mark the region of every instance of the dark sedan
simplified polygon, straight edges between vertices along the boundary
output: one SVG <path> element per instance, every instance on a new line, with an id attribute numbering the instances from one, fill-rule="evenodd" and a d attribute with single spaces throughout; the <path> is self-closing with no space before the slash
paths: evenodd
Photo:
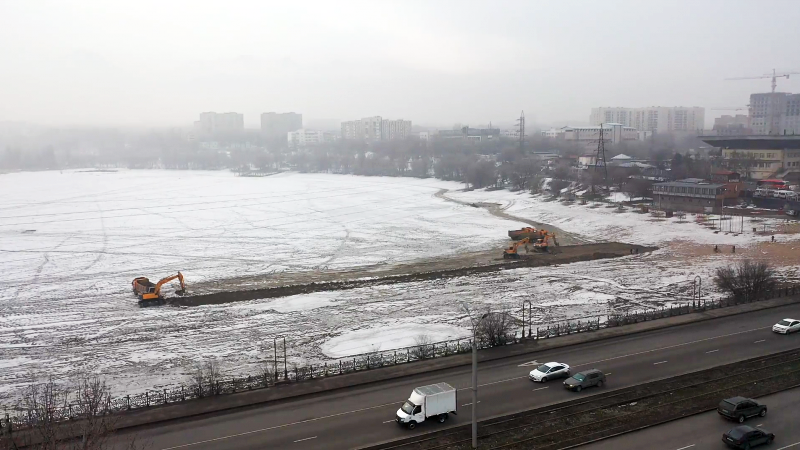
<path id="1" fill-rule="evenodd" d="M 775 437 L 774 434 L 762 429 L 744 425 L 738 426 L 730 430 L 722 436 L 722 441 L 730 447 L 738 449 L 742 449 L 746 450 L 762 444 L 771 444 Z"/>

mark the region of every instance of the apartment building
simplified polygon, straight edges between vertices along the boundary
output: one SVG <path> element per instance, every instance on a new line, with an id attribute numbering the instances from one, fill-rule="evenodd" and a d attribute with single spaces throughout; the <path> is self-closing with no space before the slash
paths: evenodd
<path id="1" fill-rule="evenodd" d="M 196 132 L 207 135 L 211 134 L 229 132 L 243 131 L 244 125 L 243 114 L 232 112 L 225 113 L 205 112 L 200 114 L 199 121 L 194 122 L 194 127 Z"/>
<path id="2" fill-rule="evenodd" d="M 750 124 L 753 134 L 762 135 L 793 135 L 800 134 L 800 94 L 782 93 L 757 93 L 751 94 L 749 108 Z"/>
<path id="3" fill-rule="evenodd" d="M 317 130 L 300 129 L 300 130 L 291 131 L 287 133 L 287 140 L 290 147 L 302 147 L 319 144 L 329 140 L 329 134 L 323 131 Z"/>
<path id="4" fill-rule="evenodd" d="M 639 131 L 652 131 L 661 133 L 674 132 L 699 132 L 704 129 L 705 115 L 705 109 L 701 107 L 665 107 L 656 106 L 642 108 L 606 107 L 592 108 L 590 116 L 590 123 L 595 126 L 606 123 L 618 123 L 624 126 L 633 128 Z"/>
<path id="5" fill-rule="evenodd" d="M 374 141 L 389 140 L 398 140 L 405 139 L 411 136 L 411 131 L 412 125 L 410 120 L 386 120 L 379 116 L 361 118 L 360 120 L 341 122 L 341 139 Z"/>

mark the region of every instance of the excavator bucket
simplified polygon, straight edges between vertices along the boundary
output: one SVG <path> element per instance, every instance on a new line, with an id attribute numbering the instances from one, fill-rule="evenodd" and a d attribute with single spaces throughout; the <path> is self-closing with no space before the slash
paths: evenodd
<path id="1" fill-rule="evenodd" d="M 182 296 L 186 294 L 186 290 L 184 289 L 179 289 L 174 291 L 175 293 L 176 294 Z"/>

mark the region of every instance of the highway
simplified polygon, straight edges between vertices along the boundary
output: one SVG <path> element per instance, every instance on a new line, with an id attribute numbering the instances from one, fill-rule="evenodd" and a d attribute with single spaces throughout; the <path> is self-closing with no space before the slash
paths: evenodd
<path id="1" fill-rule="evenodd" d="M 723 449 L 727 448 L 721 440 L 722 434 L 739 424 L 722 418 L 716 411 L 712 411 L 658 426 L 608 439 L 580 447 L 581 450 L 639 450 L 643 448 L 650 450 L 686 450 Z M 797 413 L 800 402 L 800 388 L 757 399 L 768 406 L 768 414 L 765 418 L 757 417 L 746 420 L 745 425 L 761 427 L 775 434 L 776 438 L 772 445 L 757 447 L 771 450 L 800 449 L 800 430 Z"/>
<path id="2" fill-rule="evenodd" d="M 267 449 L 349 449 L 470 423 L 470 367 L 467 366 L 340 390 L 238 410 L 159 424 L 133 430 L 139 439 L 150 442 L 153 450 Z M 561 402 L 573 398 L 681 374 L 770 353 L 797 348 L 800 344 L 800 334 L 787 336 L 771 333 L 771 326 L 784 317 L 800 317 L 800 305 L 796 304 L 580 345 L 483 363 L 479 367 L 479 418 L 486 418 Z M 458 389 L 458 414 L 443 425 L 434 422 L 422 424 L 412 431 L 401 428 L 394 422 L 395 412 L 415 387 L 442 381 L 448 382 Z M 608 374 L 606 386 L 577 393 L 566 391 L 558 380 L 536 385 L 527 379 L 527 374 L 537 362 L 559 361 L 571 365 L 574 371 L 596 367 Z"/>

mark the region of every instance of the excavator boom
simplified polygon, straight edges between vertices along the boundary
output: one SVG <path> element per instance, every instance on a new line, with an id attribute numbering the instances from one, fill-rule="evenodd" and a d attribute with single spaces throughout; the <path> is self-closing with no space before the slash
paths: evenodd
<path id="1" fill-rule="evenodd" d="M 133 290 L 138 295 L 140 304 L 149 304 L 152 302 L 163 302 L 164 299 L 161 294 L 162 287 L 167 283 L 176 279 L 179 280 L 181 289 L 175 292 L 182 296 L 186 291 L 185 279 L 180 271 L 176 275 L 172 275 L 161 279 L 155 284 L 151 282 L 145 277 L 138 277 L 133 280 Z"/>

